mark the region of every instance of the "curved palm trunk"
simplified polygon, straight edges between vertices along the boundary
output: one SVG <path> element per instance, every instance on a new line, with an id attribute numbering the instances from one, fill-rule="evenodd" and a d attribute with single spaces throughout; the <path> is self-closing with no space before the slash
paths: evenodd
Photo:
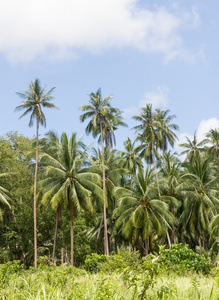
<path id="1" fill-rule="evenodd" d="M 74 223 L 74 212 L 73 203 L 71 199 L 69 202 L 70 213 L 71 225 L 71 264 L 73 267 L 74 263 L 74 227 L 73 229 Z"/>
<path id="2" fill-rule="evenodd" d="M 37 180 L 38 162 L 38 139 L 39 121 L 37 117 L 36 119 L 36 160 L 35 169 L 34 186 L 34 265 L 36 269 L 37 267 L 37 222 L 36 205 L 36 198 L 37 184 Z"/>
<path id="3" fill-rule="evenodd" d="M 106 198 L 105 194 L 106 190 L 105 183 L 105 175 L 104 158 L 104 151 L 103 138 L 102 121 L 100 121 L 101 137 L 102 152 L 102 156 L 103 174 L 103 212 L 104 230 L 104 252 L 106 256 L 110 256 L 109 255 L 108 238 L 107 227 L 106 208 Z"/>

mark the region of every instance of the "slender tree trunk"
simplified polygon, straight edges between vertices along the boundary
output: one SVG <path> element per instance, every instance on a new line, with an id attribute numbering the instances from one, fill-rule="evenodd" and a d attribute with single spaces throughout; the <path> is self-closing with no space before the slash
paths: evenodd
<path id="1" fill-rule="evenodd" d="M 71 226 L 71 264 L 73 267 L 74 263 L 74 229 L 73 231 L 74 227 L 73 229 L 74 223 L 74 212 L 73 203 L 71 199 L 70 198 L 69 204 L 70 210 Z"/>
<path id="2" fill-rule="evenodd" d="M 114 249 L 116 255 L 117 253 L 117 235 L 115 235 L 114 242 Z"/>
<path id="3" fill-rule="evenodd" d="M 105 179 L 105 175 L 104 158 L 104 151 L 103 138 L 102 125 L 102 121 L 100 120 L 101 138 L 102 152 L 102 156 L 103 174 L 103 211 L 104 229 L 104 253 L 106 256 L 110 256 L 109 255 L 108 238 L 107 227 L 106 206 L 106 197 L 105 192 L 106 194 Z"/>
<path id="4" fill-rule="evenodd" d="M 169 247 L 171 247 L 171 242 L 168 230 L 166 227 L 166 231 L 168 243 Z"/>
<path id="5" fill-rule="evenodd" d="M 97 243 L 98 245 L 98 240 L 100 236 L 101 229 L 103 222 L 103 214 L 102 216 L 99 228 L 97 237 L 96 250 L 96 254 L 97 252 L 97 245 L 98 247 Z"/>
<path id="6" fill-rule="evenodd" d="M 176 230 L 175 225 L 175 221 L 173 223 L 172 230 L 172 236 L 173 244 L 176 244 L 176 239 L 175 228 Z M 172 202 L 171 205 L 171 213 L 172 213 L 174 217 L 174 221 L 175 219 L 175 213 L 174 208 Z"/>
<path id="7" fill-rule="evenodd" d="M 163 167 L 165 167 L 165 160 L 164 153 L 165 155 L 164 142 L 162 146 L 163 158 Z"/>
<path id="8" fill-rule="evenodd" d="M 39 121 L 37 117 L 36 119 L 36 158 L 35 169 L 34 186 L 34 265 L 36 269 L 37 267 L 37 222 L 36 205 L 36 200 L 37 184 L 37 180 L 38 162 L 38 139 Z"/>
<path id="9" fill-rule="evenodd" d="M 55 228 L 54 241 L 53 250 L 53 254 L 52 261 L 55 266 L 55 256 L 56 248 L 57 234 L 58 228 L 59 212 L 59 206 L 56 211 L 56 223 Z"/>
<path id="10" fill-rule="evenodd" d="M 149 236 L 147 236 L 145 242 L 145 256 L 147 256 L 149 251 Z"/>
<path id="11" fill-rule="evenodd" d="M 158 177 L 156 163 L 154 150 L 153 141 L 152 143 L 152 147 L 153 159 L 155 170 L 157 185 L 158 191 L 158 195 L 161 196 L 160 193 L 159 185 L 158 181 Z"/>

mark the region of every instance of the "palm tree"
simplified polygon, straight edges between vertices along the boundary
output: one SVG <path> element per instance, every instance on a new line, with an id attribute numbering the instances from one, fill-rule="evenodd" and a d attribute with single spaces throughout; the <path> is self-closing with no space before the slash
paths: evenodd
<path id="1" fill-rule="evenodd" d="M 165 162 L 164 155 L 165 151 L 167 151 L 168 146 L 168 142 L 173 148 L 175 140 L 178 139 L 178 138 L 174 131 L 172 130 L 179 130 L 179 128 L 177 124 L 171 123 L 172 119 L 176 117 L 175 115 L 169 115 L 169 110 L 164 110 L 156 109 L 155 112 L 155 116 L 158 123 L 158 133 L 160 145 L 161 150 L 162 148 L 163 156 L 163 166 Z"/>
<path id="2" fill-rule="evenodd" d="M 183 202 L 184 209 L 181 216 L 181 220 L 185 229 L 185 230 L 189 230 L 190 234 L 196 242 L 198 242 L 201 247 L 201 238 L 203 241 L 203 247 L 207 247 L 206 235 L 208 231 L 210 219 L 217 213 L 217 208 L 219 204 L 219 178 L 217 175 L 217 167 L 214 166 L 210 158 L 206 158 L 205 156 L 200 156 L 199 152 L 195 152 L 195 153 L 191 162 L 186 162 L 183 164 L 184 168 L 184 173 L 181 177 L 181 183 L 177 186 L 176 190 L 179 195 L 181 194 L 184 199 L 184 204 Z"/>
<path id="3" fill-rule="evenodd" d="M 108 230 L 109 239 L 107 240 L 111 241 L 114 233 L 114 229 L 112 217 L 112 213 L 117 206 L 117 202 L 113 192 L 114 188 L 119 185 L 123 176 L 125 171 L 119 163 L 120 159 L 118 151 L 114 149 L 110 150 L 108 147 L 104 149 L 105 175 L 106 183 L 105 187 L 106 189 L 105 195 L 106 197 L 106 202 Z M 93 152 L 90 158 L 91 166 L 101 166 L 102 162 L 102 153 L 99 149 L 97 150 L 93 148 Z M 99 239 L 101 231 L 103 221 L 103 217 L 100 223 L 98 232 L 97 236 L 97 240 Z M 94 229 L 90 232 L 95 232 L 95 227 Z"/>
<path id="4" fill-rule="evenodd" d="M 210 142 L 212 145 L 212 146 L 208 148 L 208 152 L 213 156 L 216 157 L 217 163 L 219 166 L 219 130 L 215 128 L 216 129 L 212 129 L 206 134 L 207 140 L 206 138 L 206 142 Z"/>
<path id="5" fill-rule="evenodd" d="M 1 185 L 0 186 L 0 220 L 2 220 L 2 207 L 6 207 L 10 208 L 10 203 L 9 205 L 10 197 L 8 195 L 9 193 L 10 192 Z M 6 178 L 11 175 L 8 173 L 0 173 L 0 179 L 2 179 Z"/>
<path id="6" fill-rule="evenodd" d="M 181 147 L 183 147 L 187 149 L 180 153 L 180 155 L 187 154 L 185 160 L 192 160 L 194 155 L 196 151 L 200 151 L 200 152 L 204 150 L 204 148 L 202 147 L 206 142 L 206 140 L 204 140 L 198 143 L 196 135 L 196 131 L 194 134 L 193 140 L 191 140 L 187 137 L 186 136 L 187 142 L 188 143 L 183 143 L 178 145 Z"/>
<path id="7" fill-rule="evenodd" d="M 23 99 L 20 105 L 15 108 L 15 111 L 21 110 L 25 110 L 23 114 L 19 117 L 21 118 L 29 113 L 31 113 L 29 124 L 30 127 L 33 126 L 34 120 L 36 120 L 36 160 L 35 167 L 34 188 L 34 254 L 35 268 L 37 268 L 37 227 L 36 204 L 37 182 L 38 160 L 38 154 L 39 124 L 46 126 L 46 118 L 42 110 L 42 107 L 49 108 L 58 108 L 54 104 L 50 102 L 54 97 L 50 95 L 55 88 L 55 86 L 46 93 L 46 87 L 41 87 L 39 79 L 34 79 L 36 80 L 29 84 L 29 89 L 23 92 L 18 92 L 17 95 Z"/>
<path id="8" fill-rule="evenodd" d="M 142 167 L 143 165 L 141 158 L 139 157 L 139 153 L 142 149 L 142 145 L 138 145 L 137 147 L 133 147 L 135 146 L 135 142 L 133 142 L 129 139 L 131 138 L 127 138 L 124 144 L 125 151 L 122 151 L 121 154 L 121 161 L 123 168 L 127 169 L 130 172 L 131 176 L 131 188 L 132 186 L 132 178 L 136 173 L 138 165 Z"/>
<path id="9" fill-rule="evenodd" d="M 39 182 L 44 194 L 42 198 L 42 203 L 48 203 L 48 200 L 52 207 L 58 210 L 60 205 L 63 203 L 67 204 L 69 207 L 71 223 L 71 265 L 74 265 L 74 221 L 81 208 L 88 212 L 93 212 L 92 197 L 92 192 L 98 197 L 102 198 L 102 190 L 100 187 L 100 176 L 89 171 L 89 167 L 83 168 L 84 164 L 84 160 L 86 157 L 86 151 L 85 146 L 80 139 L 76 139 L 76 134 L 73 134 L 69 140 L 66 133 L 62 133 L 61 139 L 60 139 L 58 144 L 54 144 L 56 151 L 43 154 L 41 159 L 45 170 L 45 179 Z"/>
<path id="10" fill-rule="evenodd" d="M 181 200 L 178 194 L 177 193 L 177 188 L 180 183 L 180 178 L 182 174 L 181 175 L 182 172 L 180 168 L 180 161 L 176 155 L 176 152 L 172 154 L 169 150 L 168 152 L 165 152 L 164 157 L 165 164 L 164 165 L 160 162 L 158 163 L 158 167 L 160 167 L 160 171 L 159 171 L 161 179 L 159 180 L 159 184 L 161 192 L 161 194 L 160 199 L 169 204 L 171 213 L 173 214 L 175 219 L 173 224 L 172 227 L 172 239 L 173 243 L 176 243 L 176 226 L 179 218 L 175 218 L 177 211 L 177 210 L 180 206 L 180 200 Z"/>
<path id="11" fill-rule="evenodd" d="M 107 256 L 109 255 L 108 238 L 107 229 L 106 206 L 106 183 L 104 161 L 104 137 L 107 141 L 108 131 L 109 131 L 111 136 L 118 125 L 125 125 L 122 121 L 121 112 L 120 110 L 111 106 L 110 101 L 112 99 L 112 95 L 108 95 L 102 100 L 100 88 L 96 93 L 89 94 L 90 100 L 88 105 L 84 105 L 80 106 L 80 109 L 85 112 L 85 113 L 80 116 L 80 119 L 83 123 L 87 118 L 91 118 L 86 128 L 86 134 L 92 133 L 93 137 L 97 137 L 100 133 L 102 152 L 103 179 L 103 209 L 104 231 L 104 251 Z"/>
<path id="12" fill-rule="evenodd" d="M 156 148 L 157 148 L 158 145 L 156 145 L 158 140 L 159 140 L 159 137 L 157 129 L 159 125 L 158 121 L 156 119 L 156 115 L 153 113 L 151 104 L 146 104 L 146 107 L 141 108 L 141 112 L 140 115 L 136 115 L 132 117 L 136 120 L 140 122 L 140 124 L 132 128 L 136 130 L 135 133 L 139 132 L 138 133 L 137 140 L 139 140 L 144 147 L 143 150 L 140 155 L 144 157 L 147 161 L 149 161 L 151 167 L 152 160 L 153 161 L 156 173 L 156 179 L 158 188 L 158 192 L 160 196 L 159 188 L 157 170 L 156 164 L 156 160 L 155 156 L 159 157 L 159 154 Z"/>
<path id="13" fill-rule="evenodd" d="M 134 176 L 134 186 L 133 190 L 120 187 L 115 189 L 115 193 L 119 199 L 120 204 L 114 212 L 114 216 L 118 218 L 115 225 L 119 228 L 121 228 L 122 233 L 126 238 L 130 240 L 133 234 L 135 229 L 141 237 L 145 244 L 145 255 L 147 255 L 149 250 L 149 240 L 152 236 L 164 234 L 168 226 L 169 228 L 173 221 L 173 217 L 168 208 L 168 205 L 157 197 L 157 191 L 154 185 L 154 172 L 146 167 L 145 171 L 140 166 L 138 169 L 138 174 Z"/>

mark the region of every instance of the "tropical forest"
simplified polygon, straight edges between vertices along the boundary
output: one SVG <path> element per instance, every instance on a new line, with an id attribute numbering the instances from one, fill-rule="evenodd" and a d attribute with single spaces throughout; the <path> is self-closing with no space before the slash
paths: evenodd
<path id="1" fill-rule="evenodd" d="M 46 125 L 46 114 L 49 109 L 58 109 L 55 103 L 55 88 L 48 89 L 37 78 L 28 85 L 26 90 L 17 92 L 17 105 L 14 109 L 15 118 L 24 118 L 33 131 L 33 139 L 16 131 L 6 132 L 0 139 L 0 299 L 135 299 L 219 299 L 219 128 L 212 128 L 202 141 L 197 140 L 196 133 L 180 145 L 182 152 L 175 152 L 175 147 L 178 142 L 179 128 L 173 111 L 155 108 L 149 103 L 139 109 L 139 113 L 132 116 L 135 126 L 129 130 L 134 138 L 124 139 L 122 151 L 116 148 L 116 136 L 121 127 L 130 125 L 125 123 L 122 112 L 113 103 L 112 96 L 101 95 L 101 88 L 89 94 L 85 103 L 79 107 L 79 118 L 85 134 L 80 138 L 76 131 L 69 135 L 64 131 L 60 136 L 55 131 L 49 131 L 41 138 L 40 131 L 41 127 Z M 95 147 L 86 145 L 86 135 L 92 135 Z"/>

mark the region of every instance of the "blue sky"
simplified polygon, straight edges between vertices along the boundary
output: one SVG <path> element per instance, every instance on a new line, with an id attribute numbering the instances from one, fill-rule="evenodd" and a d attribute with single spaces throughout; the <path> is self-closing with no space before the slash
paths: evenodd
<path id="1" fill-rule="evenodd" d="M 219 16 L 219 0 L 181 0 L 177 1 L 167 0 L 154 1 L 138 0 L 26 0 L 1 0 L 0 5 L 0 85 L 1 117 L 0 136 L 11 130 L 16 130 L 25 135 L 32 137 L 35 133 L 35 127 L 28 128 L 29 116 L 19 120 L 20 112 L 14 112 L 14 108 L 19 105 L 21 100 L 16 93 L 27 89 L 29 82 L 37 78 L 49 89 L 55 86 L 54 102 L 61 110 L 45 110 L 47 121 L 47 128 L 40 128 L 41 137 L 49 130 L 55 130 L 59 135 L 64 131 L 68 133 L 77 132 L 79 136 L 84 135 L 84 142 L 88 144 L 93 141 L 92 137 L 87 137 L 84 131 L 86 124 L 79 121 L 80 112 L 78 108 L 89 101 L 88 94 L 101 88 L 103 97 L 109 94 L 114 95 L 112 105 L 122 110 L 129 127 L 120 129 L 116 132 L 117 148 L 122 149 L 124 140 L 129 136 L 133 139 L 133 132 L 129 129 L 137 124 L 131 117 L 139 112 L 139 108 L 150 102 L 154 108 L 170 109 L 170 113 L 176 115 L 175 123 L 181 128 L 178 134 L 181 143 L 187 135 L 191 138 L 196 130 L 199 140 L 212 128 L 219 128 Z"/>

